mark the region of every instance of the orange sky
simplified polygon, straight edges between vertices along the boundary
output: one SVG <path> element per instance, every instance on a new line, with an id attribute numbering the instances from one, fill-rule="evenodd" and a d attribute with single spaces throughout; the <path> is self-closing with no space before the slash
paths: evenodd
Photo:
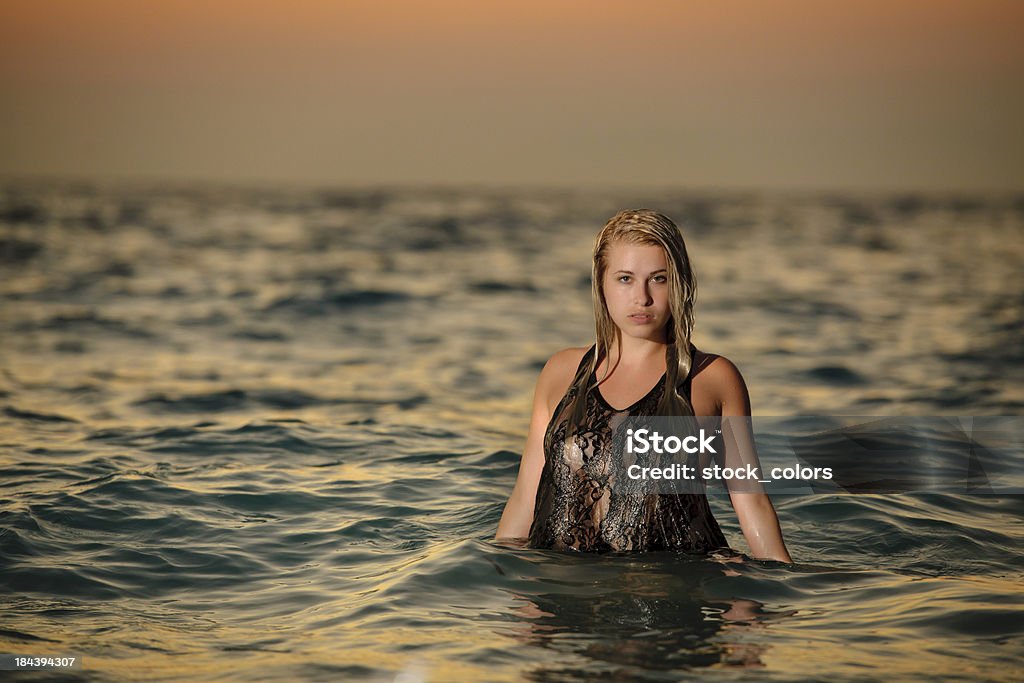
<path id="1" fill-rule="evenodd" d="M 53 0 L 49 2 L 5 0 L 0 10 L 0 173 L 366 184 L 380 182 L 819 187 L 1017 189 L 1024 187 L 1024 40 L 1024 3 L 1013 0 L 830 3 L 817 1 L 705 2 L 678 0 L 502 2 L 482 0 L 294 0 L 288 3 L 175 0 Z"/>

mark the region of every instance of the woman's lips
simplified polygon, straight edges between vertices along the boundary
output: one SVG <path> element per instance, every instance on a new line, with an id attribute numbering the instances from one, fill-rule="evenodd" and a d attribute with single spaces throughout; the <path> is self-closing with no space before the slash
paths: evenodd
<path id="1" fill-rule="evenodd" d="M 634 314 L 627 317 L 640 324 L 648 323 L 653 320 L 653 316 L 648 314 Z"/>

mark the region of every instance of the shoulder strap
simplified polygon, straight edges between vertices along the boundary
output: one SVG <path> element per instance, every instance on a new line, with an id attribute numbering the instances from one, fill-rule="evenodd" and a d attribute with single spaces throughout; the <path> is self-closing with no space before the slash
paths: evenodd
<path id="1" fill-rule="evenodd" d="M 577 380 L 587 365 L 591 356 L 592 356 L 592 352 L 596 353 L 596 342 L 584 353 L 579 364 L 576 373 Z"/>

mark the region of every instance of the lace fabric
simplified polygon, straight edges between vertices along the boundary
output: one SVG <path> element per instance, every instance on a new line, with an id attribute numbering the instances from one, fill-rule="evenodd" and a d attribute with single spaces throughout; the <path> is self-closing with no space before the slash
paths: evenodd
<path id="1" fill-rule="evenodd" d="M 647 395 L 626 409 L 616 410 L 604 400 L 597 388 L 591 390 L 587 399 L 585 422 L 573 437 L 568 437 L 567 407 L 575 397 L 577 388 L 571 387 L 555 409 L 544 438 L 545 463 L 538 486 L 533 521 L 529 534 L 529 547 L 586 552 L 678 550 L 694 553 L 705 553 L 729 546 L 712 513 L 703 489 L 684 494 L 645 493 L 626 481 L 615 482 L 612 472 L 617 470 L 612 460 L 622 450 L 613 448 L 617 425 L 630 416 L 654 415 L 663 390 L 663 378 Z M 577 378 L 596 350 L 594 345 L 584 356 L 577 370 Z M 690 382 L 688 376 L 683 391 L 689 396 Z"/>

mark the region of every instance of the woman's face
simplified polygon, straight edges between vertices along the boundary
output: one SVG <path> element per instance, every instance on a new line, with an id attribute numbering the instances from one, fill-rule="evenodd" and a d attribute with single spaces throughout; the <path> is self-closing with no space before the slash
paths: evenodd
<path id="1" fill-rule="evenodd" d="M 603 276 L 603 288 L 606 305 L 609 315 L 625 336 L 665 341 L 665 329 L 670 317 L 669 304 L 669 288 L 666 253 L 660 245 L 638 245 L 620 241 L 612 244 L 608 252 L 607 267 Z"/>

